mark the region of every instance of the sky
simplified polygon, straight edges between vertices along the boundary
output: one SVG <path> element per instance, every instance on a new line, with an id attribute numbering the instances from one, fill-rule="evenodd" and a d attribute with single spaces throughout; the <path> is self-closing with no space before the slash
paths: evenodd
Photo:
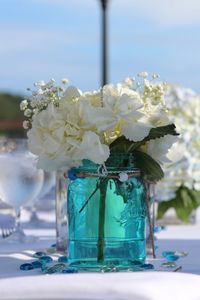
<path id="1" fill-rule="evenodd" d="M 25 94 L 27 87 L 31 87 L 35 81 L 42 80 L 47 81 L 52 78 L 60 82 L 62 78 L 68 78 L 72 84 L 83 90 L 99 89 L 101 81 L 101 11 L 100 0 L 0 0 L 0 91 Z M 108 7 L 109 51 L 108 60 L 109 82 L 116 83 L 129 76 L 133 77 L 140 71 L 159 74 L 163 80 L 189 87 L 200 93 L 200 0 L 169 0 L 165 1 L 157 0 L 109 0 Z"/>

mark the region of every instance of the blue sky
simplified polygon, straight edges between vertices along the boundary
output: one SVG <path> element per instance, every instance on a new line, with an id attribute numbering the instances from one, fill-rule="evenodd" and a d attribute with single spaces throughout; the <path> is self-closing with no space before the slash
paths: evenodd
<path id="1" fill-rule="evenodd" d="M 64 77 L 70 79 L 71 84 L 75 85 L 84 90 L 99 88 L 101 75 L 100 56 L 100 0 L 1 0 L 0 19 L 0 90 L 24 94 L 27 87 L 31 87 L 32 83 L 39 80 L 47 80 L 54 78 L 59 81 Z M 109 81 L 115 83 L 129 76 L 133 76 L 144 69 L 150 73 L 159 73 L 162 79 L 189 87 L 200 92 L 200 0 L 169 0 L 164 2 L 160 0 L 109 0 Z"/>

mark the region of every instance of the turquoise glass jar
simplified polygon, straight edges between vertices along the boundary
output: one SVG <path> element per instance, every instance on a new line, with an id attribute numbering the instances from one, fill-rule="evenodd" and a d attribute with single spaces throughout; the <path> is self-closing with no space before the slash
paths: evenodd
<path id="1" fill-rule="evenodd" d="M 110 158 L 106 163 L 107 174 L 103 174 L 98 170 L 98 166 L 90 161 L 84 161 L 82 167 L 76 169 L 70 170 L 70 176 L 71 180 L 68 186 L 68 250 L 68 257 L 70 265 L 80 268 L 94 268 L 107 265 L 114 265 L 124 268 L 132 266 L 139 262 L 143 263 L 146 256 L 146 242 L 145 237 L 146 215 L 146 191 L 145 186 L 138 169 L 134 168 L 134 157 L 131 155 L 117 155 Z"/>

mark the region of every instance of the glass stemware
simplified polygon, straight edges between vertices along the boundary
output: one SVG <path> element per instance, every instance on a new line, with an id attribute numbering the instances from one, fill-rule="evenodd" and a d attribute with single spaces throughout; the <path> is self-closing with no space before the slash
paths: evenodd
<path id="1" fill-rule="evenodd" d="M 44 171 L 44 178 L 42 187 L 38 196 L 30 202 L 28 204 L 28 209 L 30 206 L 31 217 L 30 215 L 30 220 L 29 222 L 30 226 L 38 227 L 42 227 L 44 226 L 46 222 L 39 218 L 37 212 L 37 205 L 40 200 L 42 201 L 46 201 L 44 202 L 47 203 L 50 191 L 52 191 L 53 188 L 55 188 L 55 183 L 56 181 L 55 176 L 55 172 L 50 172 Z"/>
<path id="2" fill-rule="evenodd" d="M 27 139 L 4 139 L 0 139 L 0 196 L 3 201 L 10 205 L 15 209 L 16 215 L 16 229 L 14 233 L 6 239 L 12 241 L 19 241 L 24 242 L 29 241 L 32 239 L 26 236 L 21 226 L 20 218 L 21 212 L 22 207 L 27 203 L 37 197 L 42 187 L 43 183 L 43 171 L 36 168 L 36 157 L 28 151 L 27 143 Z"/>

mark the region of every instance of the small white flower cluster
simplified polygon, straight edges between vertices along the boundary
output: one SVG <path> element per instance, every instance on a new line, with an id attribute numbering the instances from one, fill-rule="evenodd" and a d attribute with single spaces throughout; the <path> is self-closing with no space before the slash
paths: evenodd
<path id="1" fill-rule="evenodd" d="M 154 81 L 160 77 L 153 75 L 151 80 L 146 79 L 148 75 L 146 72 L 138 73 L 138 79 L 128 78 L 122 82 L 115 85 L 109 84 L 97 91 L 83 92 L 72 86 L 65 88 L 56 86 L 53 80 L 45 84 L 43 81 L 35 84 L 38 90 L 32 91 L 32 95 L 21 103 L 21 108 L 28 119 L 23 126 L 28 129 L 29 149 L 39 157 L 38 166 L 46 170 L 54 170 L 64 168 L 68 168 L 81 165 L 83 159 L 88 159 L 98 164 L 104 163 L 108 158 L 110 154 L 110 144 L 118 138 L 124 136 L 127 140 L 136 142 L 141 141 L 148 136 L 151 129 L 160 126 L 164 126 L 170 124 L 164 99 L 165 89 L 165 84 Z M 146 142 L 142 150 L 150 155 L 160 163 L 167 161 L 168 150 L 174 142 L 176 138 L 167 134 L 165 137 Z M 67 84 L 68 80 L 63 80 L 62 83 Z"/>
<path id="2" fill-rule="evenodd" d="M 169 200 L 174 198 L 176 191 L 181 185 L 193 189 L 200 191 L 200 133 L 199 135 L 200 127 L 200 96 L 194 93 L 192 90 L 176 86 L 168 86 L 168 91 L 166 95 L 166 102 L 169 109 L 169 115 L 171 120 L 176 124 L 178 132 L 180 133 L 180 137 L 177 143 L 172 148 L 169 158 L 174 162 L 165 166 L 165 178 L 157 184 L 157 196 L 158 200 Z"/>
<path id="3" fill-rule="evenodd" d="M 23 122 L 23 126 L 26 130 L 30 128 L 31 128 L 32 118 L 35 115 L 41 111 L 47 108 L 48 104 L 53 102 L 56 106 L 63 95 L 64 90 L 65 90 L 63 86 L 56 86 L 56 83 L 54 79 L 51 79 L 50 81 L 46 83 L 44 81 L 40 81 L 33 83 L 36 88 L 35 90 L 31 90 L 30 88 L 26 89 L 31 92 L 31 96 L 30 96 L 23 100 L 20 104 L 20 109 L 24 112 L 24 116 L 28 119 Z M 62 85 L 66 85 L 68 84 L 68 80 L 67 79 L 63 79 L 62 81 Z"/>

